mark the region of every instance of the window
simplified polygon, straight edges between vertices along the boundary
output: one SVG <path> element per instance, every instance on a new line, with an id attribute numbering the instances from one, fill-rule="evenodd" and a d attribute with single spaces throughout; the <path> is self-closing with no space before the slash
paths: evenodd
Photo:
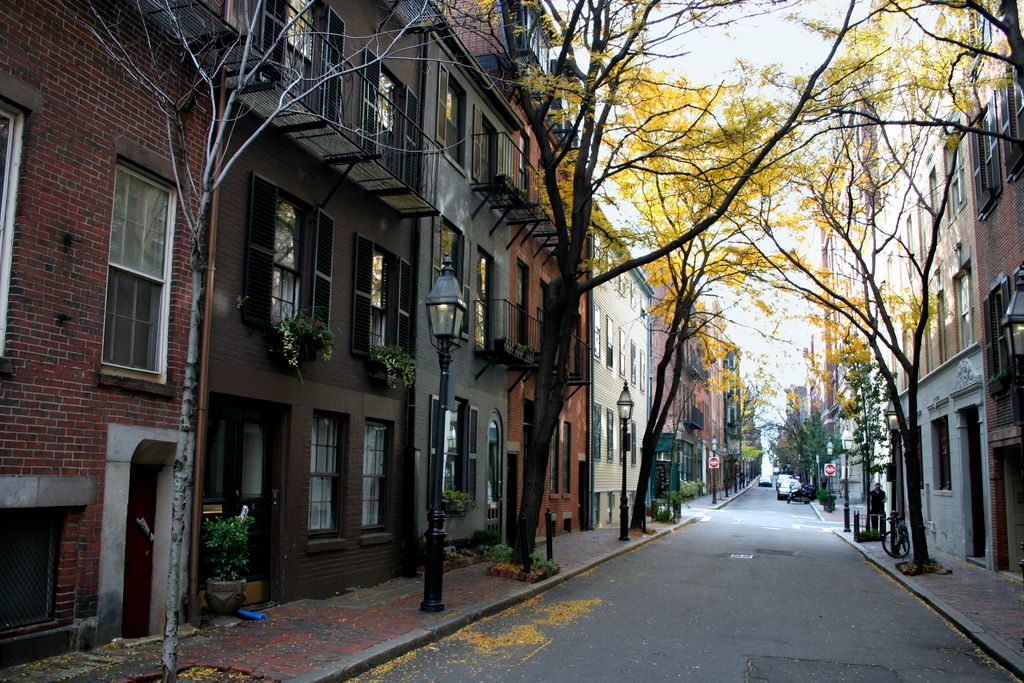
<path id="1" fill-rule="evenodd" d="M 936 293 L 936 318 L 934 322 L 934 328 L 936 336 L 938 355 L 938 364 L 944 363 L 947 359 L 946 335 L 947 325 L 946 316 L 947 312 L 946 307 L 945 293 L 941 290 Z"/>
<path id="2" fill-rule="evenodd" d="M 20 159 L 20 150 L 22 118 L 0 108 L 0 357 L 3 356 L 6 333 L 8 286 L 12 254 L 14 217 Z"/>
<path id="3" fill-rule="evenodd" d="M 619 353 L 619 376 L 625 379 L 625 336 L 624 331 L 620 328 L 618 331 Z"/>
<path id="4" fill-rule="evenodd" d="M 451 78 L 449 71 L 442 67 L 439 72 L 438 106 L 436 135 L 438 142 L 449 156 L 455 161 L 460 164 L 464 163 L 465 114 L 465 92 L 457 82 Z"/>
<path id="5" fill-rule="evenodd" d="M 935 484 L 937 490 L 952 490 L 948 419 L 946 415 L 932 422 L 933 444 L 933 451 L 935 459 L 935 473 L 936 479 Z"/>
<path id="6" fill-rule="evenodd" d="M 922 429 L 920 425 L 916 428 L 917 442 L 916 454 L 920 484 L 920 489 L 924 488 L 923 450 Z"/>
<path id="7" fill-rule="evenodd" d="M 606 409 L 606 425 L 607 461 L 612 462 L 614 459 L 614 443 L 615 429 L 617 417 L 614 410 L 610 409 Z"/>
<path id="8" fill-rule="evenodd" d="M 362 524 L 364 528 L 385 526 L 385 514 L 386 459 L 388 439 L 388 429 L 386 425 L 367 421 L 364 428 L 364 435 L 362 481 Z"/>
<path id="9" fill-rule="evenodd" d="M 959 338 L 961 350 L 974 343 L 973 312 L 973 302 L 971 286 L 971 270 L 966 270 L 956 279 L 957 303 L 957 313 L 959 329 Z"/>
<path id="10" fill-rule="evenodd" d="M 315 532 L 334 531 L 338 530 L 338 512 L 340 508 L 340 475 L 338 447 L 339 421 L 335 418 L 322 415 L 315 415 L 313 421 L 310 469 L 309 504 L 309 530 Z"/>
<path id="11" fill-rule="evenodd" d="M 287 71 L 282 77 L 288 84 L 298 79 L 311 79 L 311 63 L 313 52 L 313 40 L 314 32 L 310 23 L 313 12 L 305 9 L 300 12 L 287 0 L 270 0 L 265 3 L 262 19 L 262 41 L 264 49 L 271 49 L 271 58 Z M 306 88 L 300 83 L 295 90 L 302 92 Z"/>
<path id="12" fill-rule="evenodd" d="M 475 337 L 476 347 L 480 349 L 484 348 L 491 337 L 490 322 L 488 311 L 490 304 L 491 274 L 493 270 L 493 260 L 490 255 L 482 251 L 477 251 L 476 276 L 475 325 Z"/>
<path id="13" fill-rule="evenodd" d="M 1024 100 L 1014 69 L 1009 69 L 1006 75 L 1008 83 L 1000 92 L 1000 113 L 1001 125 L 1000 132 L 1008 138 L 1020 138 L 1024 114 Z M 1012 180 L 1019 176 L 1024 158 L 1024 148 L 1018 143 L 1004 137 L 1002 144 L 1005 159 L 1007 175 Z"/>
<path id="14" fill-rule="evenodd" d="M 606 341 L 605 358 L 607 368 L 613 369 L 613 363 L 614 353 L 613 346 L 612 323 L 610 316 L 606 314 L 605 319 L 605 335 Z"/>
<path id="15" fill-rule="evenodd" d="M 4 549 L 4 557 L 0 570 L 6 588 L 4 598 L 0 603 L 0 628 L 7 629 L 47 621 L 53 618 L 57 565 L 64 512 L 62 508 L 0 508 L 0 541 Z"/>
<path id="16" fill-rule="evenodd" d="M 174 219 L 174 212 L 171 191 L 138 174 L 119 167 L 116 171 L 114 203 L 111 228 L 103 353 L 104 363 L 150 372 L 161 372 L 166 335 L 168 310 L 167 282 L 170 268 L 170 237 Z"/>
<path id="17" fill-rule="evenodd" d="M 591 434 L 592 438 L 591 451 L 591 457 L 596 461 L 601 456 L 601 445 L 603 409 L 601 406 L 595 403 L 593 410 L 593 421 Z"/>
<path id="18" fill-rule="evenodd" d="M 410 264 L 381 249 L 370 240 L 357 235 L 355 241 L 353 276 L 352 352 L 365 355 L 372 347 L 395 344 L 408 347 L 411 341 L 410 313 L 413 302 L 412 268 Z"/>
<path id="19" fill-rule="evenodd" d="M 571 492 L 571 470 L 572 461 L 571 452 L 572 436 L 571 423 L 565 422 L 563 426 L 562 453 L 563 464 L 562 469 L 562 492 L 567 494 Z"/>
<path id="20" fill-rule="evenodd" d="M 646 356 L 642 353 L 639 358 L 640 371 L 639 374 L 639 388 L 641 393 L 645 392 L 646 381 L 647 377 L 646 360 Z"/>
<path id="21" fill-rule="evenodd" d="M 528 310 L 529 302 L 529 267 L 521 261 L 517 261 L 517 279 L 516 304 L 517 308 L 516 315 L 516 333 L 514 337 L 517 343 L 527 344 L 531 342 Z"/>
<path id="22" fill-rule="evenodd" d="M 950 191 L 949 206 L 950 215 L 954 215 L 965 205 L 967 198 L 964 173 L 963 157 L 961 153 L 961 148 L 959 145 L 952 154 L 952 158 L 950 164 L 954 167 L 950 178 L 949 193 Z"/>
<path id="23" fill-rule="evenodd" d="M 447 416 L 446 428 L 447 432 L 446 445 L 446 452 L 444 458 L 444 473 L 443 486 L 444 490 L 467 490 L 466 481 L 467 445 L 467 436 L 469 432 L 469 406 L 464 400 L 456 399 Z M 438 404 L 436 398 L 433 402 L 433 410 L 438 410 Z"/>
<path id="24" fill-rule="evenodd" d="M 482 183 L 488 183 L 493 180 L 496 172 L 497 140 L 497 131 L 479 108 L 474 107 L 474 117 L 472 155 L 472 177 L 475 182 Z"/>
<path id="25" fill-rule="evenodd" d="M 322 88 L 321 112 L 328 121 L 340 122 L 342 110 L 342 92 L 343 74 L 345 70 L 344 57 L 344 48 L 345 26 L 339 16 L 334 10 L 327 8 L 323 17 L 322 74 L 326 79 Z"/>
<path id="26" fill-rule="evenodd" d="M 630 340 L 630 382 L 635 385 L 637 380 L 637 349 L 635 341 Z"/>
<path id="27" fill-rule="evenodd" d="M 611 524 L 613 517 L 613 513 L 615 505 L 615 493 L 610 491 L 607 496 L 608 503 L 607 514 L 607 522 Z"/>
<path id="28" fill-rule="evenodd" d="M 1009 297 L 1009 288 L 1008 283 L 1005 279 L 990 291 L 985 311 L 986 319 L 989 368 L 989 377 L 999 375 L 1008 368 L 1006 357 L 1007 352 L 1004 331 L 1000 321 L 1005 313 Z"/>
<path id="29" fill-rule="evenodd" d="M 593 317 L 594 323 L 594 333 L 593 346 L 595 359 L 600 360 L 602 347 L 601 332 L 601 327 L 602 321 L 600 308 L 595 305 Z"/>
<path id="30" fill-rule="evenodd" d="M 559 489 L 560 466 L 559 459 L 557 425 L 556 426 L 555 432 L 552 436 L 550 443 L 549 451 L 550 469 L 551 467 L 549 484 L 551 493 L 558 493 Z"/>
<path id="31" fill-rule="evenodd" d="M 979 218 L 985 219 L 1001 191 L 1001 178 L 999 164 L 998 138 L 986 133 L 996 133 L 997 127 L 995 107 L 990 105 L 984 114 L 980 123 L 984 133 L 979 132 L 972 135 L 973 142 L 974 164 L 973 172 L 975 196 Z"/>
<path id="32" fill-rule="evenodd" d="M 630 309 L 635 308 L 636 304 L 636 288 L 634 282 L 629 282 L 629 297 Z"/>
<path id="33" fill-rule="evenodd" d="M 277 186 L 254 174 L 251 187 L 243 316 L 246 321 L 258 325 L 268 325 L 275 316 L 291 316 L 303 308 L 313 308 L 320 317 L 329 320 L 331 308 L 334 221 L 322 212 L 316 211 L 312 221 L 307 221 L 307 212 L 294 201 L 284 196 Z M 312 269 L 302 270 L 303 263 L 312 263 Z"/>

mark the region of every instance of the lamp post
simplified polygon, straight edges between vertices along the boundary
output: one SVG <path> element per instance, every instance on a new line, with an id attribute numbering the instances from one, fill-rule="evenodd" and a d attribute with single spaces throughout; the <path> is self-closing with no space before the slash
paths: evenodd
<path id="1" fill-rule="evenodd" d="M 430 507 L 428 514 L 428 528 L 425 533 L 426 547 L 426 559 L 424 585 L 424 598 L 419 608 L 426 612 L 438 612 L 445 608 L 442 597 L 444 525 L 445 515 L 441 501 L 441 491 L 443 484 L 443 462 L 446 449 L 445 418 L 451 403 L 452 389 L 449 382 L 449 369 L 451 358 L 451 351 L 459 345 L 466 305 L 461 296 L 461 288 L 455 276 L 450 257 L 446 255 L 442 262 L 441 273 L 425 300 L 431 337 L 438 352 L 440 371 L 440 381 L 437 410 L 434 419 L 434 457 L 431 470 Z"/>
<path id="2" fill-rule="evenodd" d="M 832 479 L 831 475 L 828 479 L 828 502 L 829 512 L 834 511 L 834 498 L 832 492 Z M 832 461 L 833 452 L 834 448 L 831 439 L 826 444 L 826 449 L 828 462 Z"/>
<path id="3" fill-rule="evenodd" d="M 717 467 L 712 470 L 712 502 L 713 504 L 717 503 Z M 711 445 L 712 451 L 712 456 L 716 455 L 717 449 L 717 437 L 712 437 Z"/>
<path id="4" fill-rule="evenodd" d="M 1010 298 L 1008 306 L 1001 323 L 1008 346 L 1008 361 L 1010 365 L 1012 383 L 1014 388 L 1013 415 L 1016 425 L 1024 422 L 1021 403 L 1022 377 L 1024 370 L 1024 263 L 1015 271 L 1014 280 L 1014 290 Z"/>
<path id="5" fill-rule="evenodd" d="M 627 383 L 624 382 L 622 391 L 617 402 L 622 438 L 621 454 L 622 464 L 622 484 L 620 500 L 620 536 L 618 540 L 629 541 L 628 522 L 627 481 L 626 460 L 628 433 L 628 424 L 631 417 L 634 404 L 629 392 Z"/>
<path id="6" fill-rule="evenodd" d="M 854 441 L 852 433 L 847 430 L 845 430 L 842 436 L 844 463 L 844 532 L 850 532 L 849 483 L 849 451 L 854 447 Z"/>

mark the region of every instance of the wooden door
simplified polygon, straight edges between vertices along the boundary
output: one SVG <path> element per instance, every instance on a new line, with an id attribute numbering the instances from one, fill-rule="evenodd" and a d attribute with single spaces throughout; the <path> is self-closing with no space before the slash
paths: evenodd
<path id="1" fill-rule="evenodd" d="M 135 638 L 149 635 L 149 624 L 153 563 L 153 545 L 151 534 L 155 524 L 156 498 L 158 467 L 131 464 L 126 524 L 122 618 L 122 637 Z"/>

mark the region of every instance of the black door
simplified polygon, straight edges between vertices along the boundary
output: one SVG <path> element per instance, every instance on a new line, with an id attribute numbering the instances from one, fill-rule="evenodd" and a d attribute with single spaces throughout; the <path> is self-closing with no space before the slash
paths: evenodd
<path id="1" fill-rule="evenodd" d="M 254 521 L 249 528 L 250 559 L 247 580 L 266 579 L 269 575 L 271 513 L 270 480 L 270 426 L 273 422 L 273 415 L 264 410 L 226 406 L 211 407 L 204 477 L 203 511 L 205 515 L 238 516 L 245 505 Z"/>

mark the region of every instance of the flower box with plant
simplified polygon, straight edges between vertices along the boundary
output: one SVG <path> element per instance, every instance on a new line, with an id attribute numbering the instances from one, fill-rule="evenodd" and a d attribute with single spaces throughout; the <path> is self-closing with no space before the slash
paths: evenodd
<path id="1" fill-rule="evenodd" d="M 492 563 L 488 570 L 491 576 L 507 578 L 532 583 L 559 574 L 560 568 L 553 560 L 549 560 L 537 550 L 530 555 L 530 573 L 525 572 L 521 566 L 513 562 L 513 549 L 509 546 L 503 544 L 492 547 L 488 552 L 488 556 Z"/>
<path id="2" fill-rule="evenodd" d="M 315 359 L 317 353 L 324 362 L 331 359 L 333 351 L 333 335 L 327 323 L 323 319 L 308 311 L 299 311 L 291 316 L 275 316 L 271 323 L 271 329 L 275 344 L 271 351 L 280 353 L 288 364 L 297 369 L 300 361 Z"/>
<path id="3" fill-rule="evenodd" d="M 372 364 L 376 364 L 383 369 L 382 377 L 390 388 L 395 388 L 400 380 L 407 386 L 413 385 L 415 381 L 416 367 L 415 359 L 406 348 L 400 345 L 373 346 L 369 353 L 369 358 Z"/>
<path id="4" fill-rule="evenodd" d="M 1004 369 L 988 378 L 988 384 L 990 395 L 996 395 L 1004 392 L 1009 389 L 1011 382 L 1011 373 L 1007 370 Z"/>
<path id="5" fill-rule="evenodd" d="M 243 508 L 243 513 L 236 517 L 220 517 L 205 519 L 202 524 L 202 534 L 205 560 L 208 571 L 206 594 L 206 601 L 216 614 L 234 614 L 245 602 L 245 580 L 242 575 L 248 566 L 249 558 L 248 532 L 253 520 L 247 513 L 247 509 Z"/>
<path id="6" fill-rule="evenodd" d="M 443 490 L 441 496 L 446 513 L 452 515 L 462 515 L 467 511 L 472 501 L 471 495 L 467 492 L 448 489 L 450 490 Z"/>

